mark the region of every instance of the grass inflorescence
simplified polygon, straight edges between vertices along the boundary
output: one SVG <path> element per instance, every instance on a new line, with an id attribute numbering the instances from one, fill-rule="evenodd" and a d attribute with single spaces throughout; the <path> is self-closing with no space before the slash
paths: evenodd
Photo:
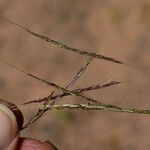
<path id="1" fill-rule="evenodd" d="M 95 52 L 90 52 L 76 48 L 71 47 L 63 43 L 50 38 L 40 34 L 32 31 L 2 16 L 0 16 L 0 18 L 22 29 L 31 35 L 41 39 L 49 43 L 69 51 L 89 57 L 84 65 L 79 68 L 79 69 L 71 81 L 64 87 L 62 87 L 52 82 L 46 80 L 38 76 L 31 73 L 29 73 L 7 61 L 1 58 L 0 57 L 0 61 L 19 71 L 28 76 L 46 85 L 54 88 L 55 89 L 54 91 L 53 91 L 47 96 L 43 98 L 40 98 L 36 100 L 31 100 L 26 102 L 21 105 L 23 106 L 28 105 L 34 103 L 42 103 L 42 104 L 37 113 L 29 120 L 27 124 L 24 125 L 23 129 L 27 128 L 30 125 L 41 117 L 49 110 L 55 110 L 59 109 L 60 110 L 68 109 L 75 110 L 73 109 L 92 110 L 97 110 L 113 112 L 120 112 L 142 114 L 150 114 L 150 110 L 145 110 L 129 108 L 123 108 L 115 105 L 102 103 L 100 100 L 96 100 L 86 96 L 82 95 L 83 92 L 85 92 L 102 89 L 102 88 L 106 88 L 110 86 L 115 85 L 122 83 L 122 82 L 113 80 L 107 81 L 103 83 L 98 83 L 87 87 L 70 90 L 70 86 L 71 88 L 80 78 L 84 73 L 93 60 L 96 59 L 108 61 L 114 63 L 125 65 L 129 65 L 128 64 L 124 62 L 114 58 L 101 55 L 100 55 Z M 58 100 L 62 100 L 62 98 L 67 96 L 71 96 L 71 95 L 79 98 L 85 101 L 85 103 L 80 103 L 74 104 L 68 103 L 70 104 L 56 104 Z M 60 94 L 55 94 L 55 91 L 56 90 L 60 90 Z"/>

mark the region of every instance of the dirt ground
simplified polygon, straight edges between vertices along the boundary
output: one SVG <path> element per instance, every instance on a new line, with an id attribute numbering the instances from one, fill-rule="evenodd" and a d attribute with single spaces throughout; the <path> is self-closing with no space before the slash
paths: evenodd
<path id="1" fill-rule="evenodd" d="M 149 28 L 150 24 L 150 1 L 146 0 L 126 0 L 122 1 L 118 0 L 75 0 L 54 0 L 32 0 L 28 1 L 24 0 L 17 0 L 13 1 L 7 0 L 0 0 L 0 14 L 34 31 L 50 37 L 56 40 L 61 41 L 73 47 L 93 52 L 98 51 L 98 53 L 107 56 L 113 57 L 132 65 L 130 66 L 116 64 L 104 61 L 94 60 L 85 73 L 75 85 L 71 89 L 82 87 L 106 81 L 112 79 L 114 80 L 125 81 L 124 83 L 100 90 L 84 93 L 85 95 L 105 103 L 118 105 L 123 107 L 149 109 L 150 107 L 149 93 L 150 86 L 149 82 L 150 70 L 150 32 Z M 146 115 L 137 115 L 122 113 L 115 113 L 95 111 L 64 111 L 66 112 L 50 111 L 38 121 L 22 132 L 22 136 L 26 136 L 31 138 L 35 138 L 42 141 L 49 140 L 57 146 L 61 150 L 148 150 L 150 149 L 150 144 L 149 140 L 150 136 L 150 116 Z M 43 78 L 58 84 L 64 87 L 72 78 L 78 70 L 87 59 L 87 57 L 73 53 L 49 44 L 28 34 L 0 18 L 0 57 L 12 63 L 29 72 L 37 75 Z M 38 82 L 7 66 L 6 64 L 0 63 L 0 98 L 8 100 L 18 105 L 29 100 L 41 98 L 48 95 L 53 89 Z M 27 105 L 29 106 L 20 108 L 23 112 L 25 116 L 25 122 L 30 119 L 37 109 L 38 105 Z M 72 97 L 62 99 L 64 103 L 80 102 L 78 98 Z"/>

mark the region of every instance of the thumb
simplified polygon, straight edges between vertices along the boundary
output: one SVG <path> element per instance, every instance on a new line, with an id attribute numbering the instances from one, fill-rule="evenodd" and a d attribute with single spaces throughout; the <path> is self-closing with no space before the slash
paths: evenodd
<path id="1" fill-rule="evenodd" d="M 2 100 L 0 100 L 0 150 L 14 150 L 17 145 L 17 143 L 19 136 L 19 132 L 23 123 L 23 118 L 22 114 L 17 108 L 17 107 L 12 104 Z"/>

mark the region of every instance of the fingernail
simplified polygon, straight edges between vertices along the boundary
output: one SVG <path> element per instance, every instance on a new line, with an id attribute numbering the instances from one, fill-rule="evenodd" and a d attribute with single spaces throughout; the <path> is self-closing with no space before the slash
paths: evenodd
<path id="1" fill-rule="evenodd" d="M 0 101 L 0 150 L 2 149 L 2 150 L 7 148 L 12 142 L 16 137 L 16 136 L 21 128 L 23 123 L 23 118 L 22 114 L 17 108 L 14 104 L 1 100 Z"/>

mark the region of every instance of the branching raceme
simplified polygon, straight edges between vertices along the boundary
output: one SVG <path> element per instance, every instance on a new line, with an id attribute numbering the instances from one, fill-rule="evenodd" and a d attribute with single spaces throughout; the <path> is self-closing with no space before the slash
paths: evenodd
<path id="1" fill-rule="evenodd" d="M 66 50 L 74 52 L 82 55 L 89 56 L 89 58 L 84 66 L 82 66 L 76 74 L 72 81 L 67 84 L 64 88 L 56 84 L 43 79 L 37 76 L 27 72 L 12 64 L 0 58 L 0 61 L 19 71 L 28 76 L 35 79 L 40 82 L 56 89 L 57 90 L 61 91 L 61 93 L 56 95 L 55 96 L 55 91 L 53 91 L 47 96 L 43 98 L 41 98 L 37 100 L 32 100 L 25 102 L 27 103 L 22 104 L 22 106 L 27 105 L 34 103 L 39 103 L 43 102 L 42 106 L 40 107 L 38 111 L 29 121 L 26 125 L 24 125 L 23 129 L 27 128 L 30 125 L 41 117 L 49 110 L 60 110 L 69 109 L 74 110 L 72 109 L 93 110 L 99 110 L 103 111 L 120 112 L 132 113 L 145 114 L 150 114 L 150 110 L 145 110 L 129 108 L 124 108 L 117 106 L 103 103 L 98 100 L 93 99 L 83 95 L 81 93 L 89 91 L 96 90 L 108 87 L 114 85 L 122 83 L 123 82 L 115 81 L 111 80 L 103 83 L 100 83 L 87 87 L 71 90 L 68 89 L 75 84 L 83 74 L 85 72 L 89 65 L 93 60 L 95 58 L 120 64 L 127 65 L 129 65 L 128 64 L 114 58 L 108 57 L 102 55 L 98 55 L 97 53 L 90 52 L 67 46 L 67 45 L 57 41 L 50 38 L 34 32 L 10 20 L 2 16 L 0 16 L 0 18 L 20 28 L 29 33 L 29 34 L 41 39 L 51 44 L 53 44 Z M 54 104 L 59 100 L 63 98 L 64 97 L 69 96 L 72 95 L 84 100 L 85 101 L 84 105 L 83 103 L 71 104 L 60 104 L 62 105 Z"/>

